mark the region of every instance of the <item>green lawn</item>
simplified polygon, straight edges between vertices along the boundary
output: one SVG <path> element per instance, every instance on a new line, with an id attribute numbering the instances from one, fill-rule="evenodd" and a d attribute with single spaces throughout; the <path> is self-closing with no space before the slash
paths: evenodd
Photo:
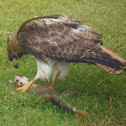
<path id="1" fill-rule="evenodd" d="M 62 92 L 67 90 L 71 90 L 74 94 L 73 96 L 65 97 L 64 99 L 79 109 L 89 112 L 90 116 L 85 118 L 78 116 L 65 112 L 61 109 L 55 106 L 50 103 L 45 102 L 44 98 L 41 97 L 34 93 L 29 94 L 17 92 L 12 84 L 10 84 L 8 80 L 14 78 L 15 75 L 23 75 L 28 77 L 32 79 L 36 73 L 36 66 L 34 58 L 31 56 L 24 56 L 19 64 L 19 69 L 14 69 L 12 65 L 9 61 L 7 56 L 6 45 L 7 37 L 15 32 L 24 21 L 30 18 L 38 16 L 53 15 L 55 14 L 64 15 L 75 17 L 82 21 L 82 23 L 93 27 L 103 34 L 103 41 L 105 46 L 111 49 L 122 57 L 126 58 L 126 0 L 0 0 L 0 126 L 67 126 L 125 126 L 126 122 L 126 73 L 122 72 L 120 75 L 116 75 L 108 73 L 104 71 L 100 68 L 96 66 L 85 64 L 70 64 L 70 71 L 66 79 L 62 81 L 57 81 L 55 87 L 56 91 Z M 42 81 L 38 81 L 39 83 L 43 83 Z"/>

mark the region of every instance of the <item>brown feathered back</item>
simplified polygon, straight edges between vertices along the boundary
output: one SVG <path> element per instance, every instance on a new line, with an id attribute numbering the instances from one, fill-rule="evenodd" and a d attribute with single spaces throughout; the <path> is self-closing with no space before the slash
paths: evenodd
<path id="1" fill-rule="evenodd" d="M 113 72 L 114 73 L 115 71 L 119 71 L 125 68 L 125 64 L 126 60 L 122 58 L 120 61 L 119 56 L 114 54 L 109 51 L 102 48 L 100 47 L 104 47 L 102 41 L 102 36 L 95 30 L 88 26 L 82 24 L 74 18 L 72 18 L 65 16 L 54 15 L 52 16 L 38 17 L 26 21 L 22 24 L 17 33 L 16 38 L 18 42 L 23 51 L 28 53 L 32 55 L 37 59 L 47 62 L 49 62 L 45 60 L 49 59 L 54 60 L 60 62 L 81 62 L 85 63 L 96 64 L 107 71 Z M 113 58 L 113 54 L 115 55 Z M 122 60 L 123 59 L 124 63 Z"/>
<path id="2" fill-rule="evenodd" d="M 35 56 L 37 59 L 41 60 L 45 60 L 45 56 L 53 60 L 71 62 L 84 62 L 82 58 L 81 57 L 85 55 L 86 52 L 94 48 L 100 44 L 102 43 L 101 40 L 101 35 L 93 29 L 87 26 L 83 25 L 82 25 L 77 21 L 74 19 L 67 17 L 59 16 L 54 17 L 44 17 L 35 18 L 31 20 L 29 20 L 23 23 L 18 32 L 17 38 L 21 46 L 31 54 Z"/>

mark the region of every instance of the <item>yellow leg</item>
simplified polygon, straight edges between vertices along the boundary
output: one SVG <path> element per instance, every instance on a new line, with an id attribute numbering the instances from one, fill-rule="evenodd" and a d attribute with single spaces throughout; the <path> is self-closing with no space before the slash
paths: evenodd
<path id="1" fill-rule="evenodd" d="M 27 84 L 25 84 L 23 83 L 24 86 L 21 87 L 16 89 L 18 91 L 24 92 L 31 86 L 32 86 L 33 83 L 39 79 L 34 78 L 34 79 Z"/>
<path id="2" fill-rule="evenodd" d="M 55 79 L 52 81 L 50 88 L 54 88 L 53 87 L 60 73 L 59 71 L 56 75 Z"/>

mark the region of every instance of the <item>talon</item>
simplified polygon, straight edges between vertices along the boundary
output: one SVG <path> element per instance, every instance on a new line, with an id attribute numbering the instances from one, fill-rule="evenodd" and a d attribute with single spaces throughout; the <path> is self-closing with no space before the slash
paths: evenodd
<path id="1" fill-rule="evenodd" d="M 21 87 L 16 89 L 18 91 L 25 92 L 28 88 L 32 86 L 32 84 L 38 79 L 34 79 L 27 84 L 23 83 L 24 86 Z"/>
<path id="2" fill-rule="evenodd" d="M 16 89 L 18 91 L 24 92 L 32 85 L 28 84 L 25 84 L 25 85 L 21 87 Z"/>

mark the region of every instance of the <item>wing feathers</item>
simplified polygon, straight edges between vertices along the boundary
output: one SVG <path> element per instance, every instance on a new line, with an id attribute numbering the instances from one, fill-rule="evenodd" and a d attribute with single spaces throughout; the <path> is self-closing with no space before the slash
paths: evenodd
<path id="1" fill-rule="evenodd" d="M 23 31 L 30 30 L 41 29 L 39 28 L 43 29 L 47 29 L 47 27 L 49 27 L 53 25 L 56 27 L 60 24 L 62 23 L 62 24 L 74 27 L 76 27 L 81 23 L 75 18 L 68 17 L 66 16 L 55 15 L 51 15 L 49 16 L 39 17 L 33 18 L 24 22 L 21 26 L 18 31 L 18 34 Z"/>
<path id="2" fill-rule="evenodd" d="M 44 17 L 40 17 L 31 19 L 23 23 L 19 30 L 18 31 L 17 38 L 22 48 L 37 58 L 37 59 L 46 61 L 46 58 L 48 58 L 62 62 L 83 62 L 92 64 L 96 64 L 107 71 L 119 73 L 121 69 L 123 69 L 126 67 L 125 62 L 126 64 L 126 60 L 117 55 L 110 50 L 102 46 L 102 40 L 101 42 L 102 37 L 100 33 L 88 26 L 80 24 L 80 22 L 73 18 L 68 17 L 64 16 L 48 16 Z"/>
<path id="3" fill-rule="evenodd" d="M 79 62 L 81 61 L 81 57 L 89 50 L 90 50 L 96 46 L 97 44 L 101 43 L 101 35 L 97 32 L 88 26 L 82 25 L 76 19 L 67 17 L 65 16 L 48 16 L 46 17 L 40 17 L 32 19 L 29 20 L 23 23 L 18 32 L 17 37 L 19 42 L 22 47 L 37 58 L 42 59 L 43 56 L 47 56 L 52 59 L 58 60 L 62 61 L 60 60 L 71 62 Z"/>

